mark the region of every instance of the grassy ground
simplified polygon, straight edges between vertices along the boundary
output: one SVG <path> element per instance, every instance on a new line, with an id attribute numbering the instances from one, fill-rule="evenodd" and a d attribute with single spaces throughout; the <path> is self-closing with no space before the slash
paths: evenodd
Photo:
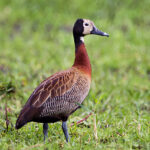
<path id="1" fill-rule="evenodd" d="M 137 1 L 133 0 L 115 1 L 108 0 L 104 1 L 78 0 L 70 2 L 69 0 L 64 1 L 60 0 L 43 1 L 37 0 L 1 0 L 0 3 L 0 149 L 57 149 L 116 149 L 120 150 L 127 149 L 150 149 L 150 48 L 150 44 L 149 40 L 150 34 L 150 8 L 149 10 L 150 0 Z M 61 123 L 50 124 L 47 143 L 43 144 L 42 124 L 32 123 L 28 124 L 18 131 L 14 130 L 15 122 L 20 110 L 25 103 L 35 87 L 44 79 L 57 71 L 63 70 L 68 68 L 72 65 L 74 57 L 74 46 L 72 34 L 72 28 L 73 24 L 77 18 L 87 18 L 93 20 L 98 28 L 110 34 L 110 38 L 94 36 L 89 36 L 85 37 L 85 41 L 93 69 L 92 74 L 92 84 L 90 92 L 84 103 L 84 107 L 76 112 L 69 118 L 68 125 L 83 118 L 92 111 L 93 115 L 86 121 L 80 125 L 69 127 L 69 132 L 71 136 L 71 142 L 66 144 L 61 127 Z M 7 107 L 9 124 L 8 131 L 6 129 L 6 122 L 5 105 L 7 101 Z M 95 124 L 98 129 L 95 130 Z M 95 134 L 97 130 L 97 138 Z"/>

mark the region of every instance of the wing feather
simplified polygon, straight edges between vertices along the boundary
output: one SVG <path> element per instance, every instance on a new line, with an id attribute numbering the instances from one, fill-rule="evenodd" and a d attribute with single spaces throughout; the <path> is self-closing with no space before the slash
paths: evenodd
<path id="1" fill-rule="evenodd" d="M 47 100 L 47 99 L 51 99 L 56 97 L 64 95 L 65 93 L 71 89 L 76 82 L 78 73 L 72 69 L 69 70 L 57 73 L 53 75 L 45 80 L 37 87 L 29 98 L 27 104 L 31 105 L 35 107 L 39 107 L 43 105 Z"/>

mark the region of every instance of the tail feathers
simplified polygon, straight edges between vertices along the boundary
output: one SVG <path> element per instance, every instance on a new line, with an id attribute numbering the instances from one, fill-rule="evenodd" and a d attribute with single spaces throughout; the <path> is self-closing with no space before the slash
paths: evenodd
<path id="1" fill-rule="evenodd" d="M 21 112 L 16 122 L 15 128 L 18 129 L 19 129 L 27 123 L 31 121 L 32 120 L 32 116 L 31 109 L 30 107 L 24 107 Z"/>
<path id="2" fill-rule="evenodd" d="M 23 120 L 19 118 L 19 120 L 18 118 L 15 126 L 16 129 L 19 129 L 27 123 L 27 121 Z"/>

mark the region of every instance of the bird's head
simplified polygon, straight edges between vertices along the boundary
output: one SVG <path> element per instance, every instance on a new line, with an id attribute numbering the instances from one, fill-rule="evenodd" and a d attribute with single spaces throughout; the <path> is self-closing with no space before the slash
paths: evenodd
<path id="1" fill-rule="evenodd" d="M 77 19 L 74 25 L 73 30 L 73 34 L 79 36 L 83 36 L 87 35 L 92 34 L 103 36 L 105 36 L 109 37 L 109 34 L 106 33 L 101 31 L 98 29 L 96 27 L 92 21 L 87 19 Z"/>

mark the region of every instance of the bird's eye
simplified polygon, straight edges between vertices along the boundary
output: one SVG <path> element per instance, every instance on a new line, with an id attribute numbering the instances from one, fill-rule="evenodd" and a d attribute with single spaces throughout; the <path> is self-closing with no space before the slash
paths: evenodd
<path id="1" fill-rule="evenodd" d="M 87 23 L 85 23 L 85 26 L 89 26 L 89 24 Z"/>

